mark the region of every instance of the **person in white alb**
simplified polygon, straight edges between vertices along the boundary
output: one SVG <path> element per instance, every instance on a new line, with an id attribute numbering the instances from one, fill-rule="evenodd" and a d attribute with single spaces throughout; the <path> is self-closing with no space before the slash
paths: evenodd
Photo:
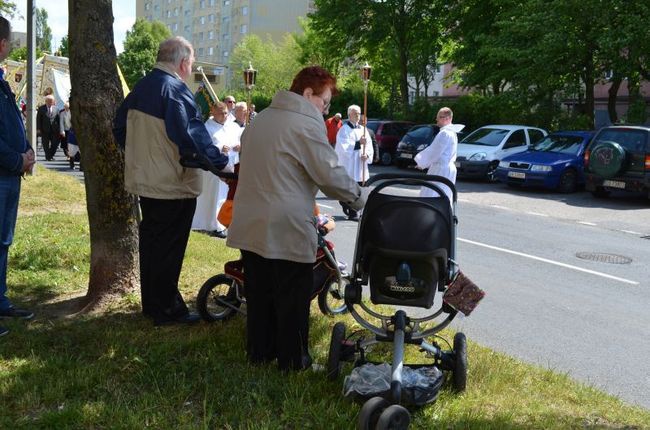
<path id="1" fill-rule="evenodd" d="M 208 171 L 202 171 L 202 191 L 197 200 L 196 210 L 192 222 L 192 229 L 206 231 L 210 234 L 216 237 L 222 238 L 226 237 L 225 231 L 226 227 L 219 223 L 217 219 L 218 210 L 225 199 L 220 197 L 227 194 L 227 185 L 223 182 L 215 175 Z M 228 115 L 228 109 L 226 103 L 217 103 L 211 107 L 211 112 L 212 116 L 206 121 L 205 126 L 212 139 L 213 144 L 225 155 L 229 156 L 229 164 L 233 164 L 233 157 L 230 153 L 232 148 L 238 145 L 236 141 L 230 124 L 226 124 L 226 119 Z M 238 153 L 234 156 L 238 158 Z"/>
<path id="2" fill-rule="evenodd" d="M 415 161 L 419 169 L 427 169 L 427 175 L 435 175 L 445 177 L 455 184 L 457 172 L 455 164 L 456 159 L 458 142 L 457 133 L 463 129 L 464 125 L 456 124 L 452 124 L 453 117 L 453 113 L 451 109 L 447 107 L 443 107 L 438 111 L 436 119 L 440 131 L 429 146 L 415 156 Z M 438 193 L 427 187 L 421 187 L 420 197 L 437 197 Z M 440 185 L 452 204 L 453 194 L 447 186 Z"/>
<path id="3" fill-rule="evenodd" d="M 369 174 L 368 165 L 372 162 L 374 154 L 373 147 L 369 134 L 359 122 L 361 114 L 361 110 L 359 106 L 355 105 L 348 106 L 348 118 L 337 132 L 335 149 L 339 160 L 339 165 L 343 166 L 350 177 L 355 181 L 361 185 L 362 181 L 369 179 Z M 349 207 L 345 202 L 340 202 L 344 212 L 350 220 L 358 220 L 357 212 Z"/>

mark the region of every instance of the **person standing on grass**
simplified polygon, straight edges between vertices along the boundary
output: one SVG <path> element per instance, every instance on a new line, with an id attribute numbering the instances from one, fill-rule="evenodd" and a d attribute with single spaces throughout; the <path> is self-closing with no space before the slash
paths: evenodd
<path id="1" fill-rule="evenodd" d="M 55 99 L 53 95 L 49 94 L 45 98 L 45 104 L 39 107 L 37 111 L 36 125 L 37 129 L 37 135 L 41 137 L 41 142 L 44 152 L 47 161 L 52 161 L 58 149 L 60 138 L 60 123 L 59 112 L 55 104 Z"/>
<path id="2" fill-rule="evenodd" d="M 316 193 L 320 189 L 328 196 L 346 202 L 356 209 L 361 209 L 365 203 L 365 194 L 338 164 L 336 153 L 328 142 L 323 116 L 328 110 L 332 96 L 337 93 L 336 80 L 329 72 L 318 66 L 303 68 L 295 77 L 289 91 L 280 91 L 274 96 L 270 106 L 259 113 L 242 134 L 239 178 L 234 198 L 232 222 L 228 230 L 227 246 L 241 250 L 246 281 L 247 315 L 247 356 L 251 363 L 267 363 L 276 360 L 280 369 L 287 371 L 311 368 L 312 360 L 308 352 L 310 295 L 313 287 L 313 265 L 316 259 L 317 236 L 313 219 Z"/>
<path id="3" fill-rule="evenodd" d="M 9 246 L 12 242 L 16 223 L 21 183 L 21 176 L 31 171 L 35 162 L 35 155 L 27 140 L 21 114 L 15 102 L 15 97 L 4 77 L 4 70 L 0 68 L 0 219 L 0 318 L 12 318 L 31 319 L 34 315 L 31 311 L 16 308 L 7 297 L 7 271 Z M 0 62 L 5 60 L 11 51 L 11 26 L 8 20 L 0 16 Z M 0 336 L 7 334 L 9 329 L 0 326 Z"/>
<path id="4" fill-rule="evenodd" d="M 178 283 L 198 196 L 201 192 L 202 178 L 198 169 L 184 167 L 180 162 L 181 158 L 195 159 L 201 156 L 206 158 L 220 170 L 228 166 L 228 158 L 213 144 L 191 92 L 185 83 L 192 75 L 194 52 L 191 44 L 183 37 L 173 37 L 160 44 L 154 69 L 137 83 L 117 111 L 113 131 L 116 139 L 125 152 L 125 190 L 140 197 L 142 220 L 139 227 L 139 247 L 142 307 L 143 314 L 151 318 L 155 325 L 199 322 L 199 314 L 190 312 L 178 289 Z"/>

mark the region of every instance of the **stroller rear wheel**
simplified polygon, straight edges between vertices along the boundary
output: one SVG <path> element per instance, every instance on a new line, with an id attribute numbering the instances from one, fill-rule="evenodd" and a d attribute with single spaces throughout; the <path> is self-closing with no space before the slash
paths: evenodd
<path id="1" fill-rule="evenodd" d="M 236 281 L 224 274 L 219 274 L 208 279 L 203 285 L 199 291 L 197 298 L 197 309 L 202 318 L 206 321 L 211 322 L 221 320 L 225 320 L 233 316 L 236 311 L 242 304 L 237 297 L 237 290 Z"/>
<path id="2" fill-rule="evenodd" d="M 400 405 L 395 404 L 386 408 L 380 415 L 375 430 L 403 430 L 407 429 L 410 423 L 410 414 L 407 409 Z"/>
<path id="3" fill-rule="evenodd" d="M 457 332 L 454 337 L 453 342 L 454 357 L 453 380 L 453 386 L 456 391 L 461 392 L 466 389 L 467 377 L 467 345 L 466 336 L 461 332 Z"/>
<path id="4" fill-rule="evenodd" d="M 327 364 L 327 375 L 328 379 L 333 380 L 337 379 L 339 377 L 341 368 L 341 359 L 344 337 L 345 339 L 345 324 L 341 322 L 337 322 L 333 327 L 331 340 Z"/>
<path id="5" fill-rule="evenodd" d="M 377 396 L 372 398 L 365 402 L 360 411 L 357 422 L 357 430 L 374 430 L 377 426 L 379 419 L 382 414 L 391 404 L 385 399 Z"/>
<path id="6" fill-rule="evenodd" d="M 319 308 L 324 315 L 337 315 L 346 312 L 347 308 L 344 299 L 344 289 L 339 291 L 338 281 L 335 279 L 330 282 L 327 285 L 318 295 L 318 304 Z"/>

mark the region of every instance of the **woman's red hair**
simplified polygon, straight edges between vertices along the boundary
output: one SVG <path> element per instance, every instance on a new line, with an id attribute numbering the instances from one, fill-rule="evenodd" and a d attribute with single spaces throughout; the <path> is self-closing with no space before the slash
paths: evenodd
<path id="1" fill-rule="evenodd" d="M 336 78 L 326 70 L 319 66 L 311 66 L 302 69 L 295 77 L 289 90 L 302 96 L 305 88 L 311 88 L 314 94 L 318 95 L 323 93 L 327 87 L 330 87 L 333 96 L 339 93 L 336 87 Z"/>

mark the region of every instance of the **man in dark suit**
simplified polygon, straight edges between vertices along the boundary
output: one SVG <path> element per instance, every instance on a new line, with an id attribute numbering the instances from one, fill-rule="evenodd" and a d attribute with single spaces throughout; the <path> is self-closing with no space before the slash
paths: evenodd
<path id="1" fill-rule="evenodd" d="M 60 125 L 59 111 L 55 105 L 55 100 L 53 95 L 47 95 L 45 98 L 45 104 L 39 107 L 37 113 L 37 135 L 41 137 L 41 141 L 45 155 L 47 161 L 51 161 L 58 148 L 59 143 Z"/>

